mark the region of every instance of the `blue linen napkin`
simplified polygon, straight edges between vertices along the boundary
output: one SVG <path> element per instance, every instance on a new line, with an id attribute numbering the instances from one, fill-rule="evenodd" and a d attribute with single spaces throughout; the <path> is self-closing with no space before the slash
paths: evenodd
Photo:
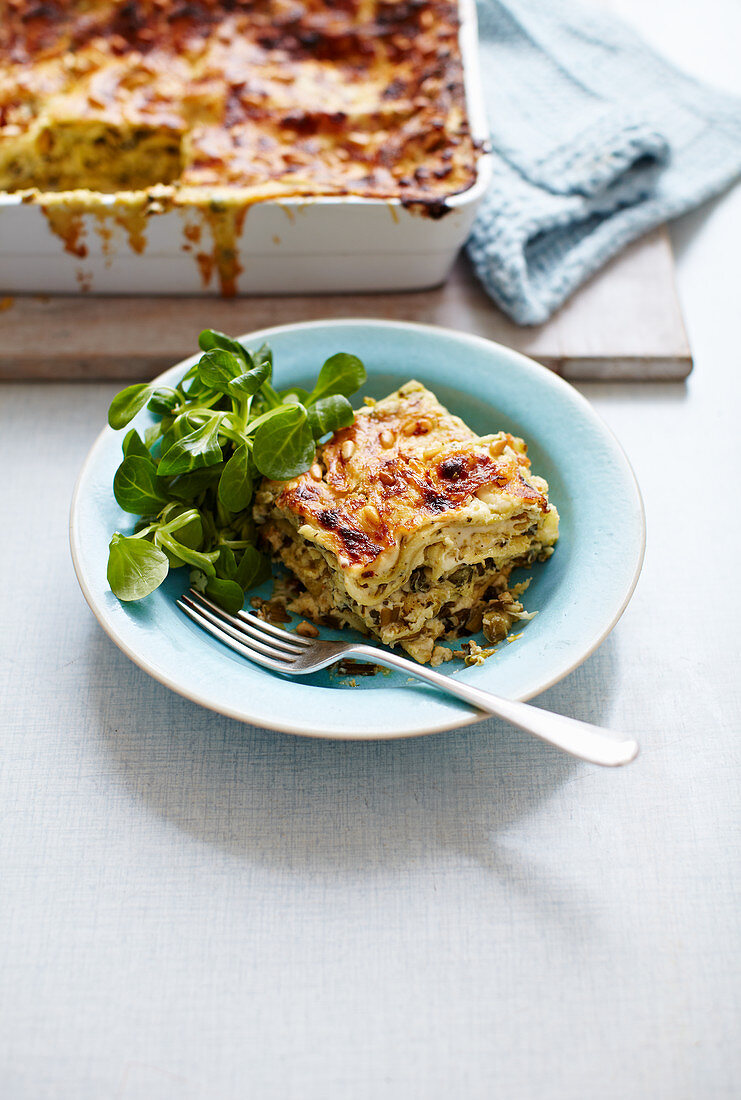
<path id="1" fill-rule="evenodd" d="M 631 241 L 657 225 L 688 210 L 725 188 L 741 173 L 741 100 L 718 92 L 686 76 L 656 54 L 622 22 L 604 12 L 566 0 L 477 0 L 482 74 L 493 148 L 493 179 L 466 245 L 478 277 L 499 307 L 521 325 L 544 322 L 585 279 Z"/>

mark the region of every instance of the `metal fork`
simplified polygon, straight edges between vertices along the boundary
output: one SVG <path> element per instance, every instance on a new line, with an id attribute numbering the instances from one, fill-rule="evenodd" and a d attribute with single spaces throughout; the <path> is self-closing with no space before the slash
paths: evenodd
<path id="1" fill-rule="evenodd" d="M 518 702 L 505 699 L 435 671 L 387 650 L 363 644 L 316 640 L 282 630 L 249 612 L 241 611 L 235 616 L 230 615 L 200 593 L 192 589 L 177 601 L 178 606 L 199 626 L 246 658 L 275 672 L 289 676 L 309 674 L 349 657 L 403 671 L 435 686 L 585 761 L 605 766 L 620 766 L 636 758 L 640 746 L 632 739 L 616 739 L 599 727 Z"/>

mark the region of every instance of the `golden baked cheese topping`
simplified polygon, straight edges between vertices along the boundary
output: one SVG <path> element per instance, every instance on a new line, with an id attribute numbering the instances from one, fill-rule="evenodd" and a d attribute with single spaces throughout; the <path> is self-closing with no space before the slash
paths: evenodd
<path id="1" fill-rule="evenodd" d="M 475 173 L 476 151 L 467 120 L 458 35 L 457 6 L 452 0 L 339 0 L 333 3 L 302 0 L 4 0 L 0 32 L 0 189 L 129 191 L 166 183 L 196 198 L 204 189 L 223 188 L 241 191 L 245 202 L 283 195 L 350 194 L 425 203 L 435 212 L 435 203 L 472 185 Z"/>
<path id="2" fill-rule="evenodd" d="M 501 640 L 514 623 L 530 617 L 518 599 L 524 583 L 508 588 L 512 569 L 548 558 L 558 537 L 559 515 L 548 499 L 548 483 L 531 473 L 524 441 L 504 431 L 478 437 L 463 421 L 448 412 L 424 386 L 412 380 L 391 396 L 358 411 L 352 425 L 337 432 L 318 451 L 310 471 L 288 482 L 264 481 L 256 496 L 254 514 L 264 545 L 290 569 L 302 587 L 288 605 L 289 609 L 327 625 L 350 625 L 391 645 L 399 644 L 417 660 L 438 663 L 451 657 L 438 641 L 483 630 L 488 642 Z"/>
<path id="3" fill-rule="evenodd" d="M 316 465 L 307 473 L 276 490 L 275 508 L 295 515 L 301 523 L 317 528 L 324 548 L 333 552 L 345 567 L 363 565 L 363 577 L 380 574 L 389 557 L 384 551 L 399 549 L 404 541 L 455 521 L 483 523 L 526 508 L 547 511 L 549 502 L 543 492 L 526 477 L 530 465 L 523 442 L 506 433 L 480 438 L 457 417 L 450 414 L 422 384 L 412 381 L 384 400 L 359 411 L 352 425 L 338 432 L 318 451 Z"/>

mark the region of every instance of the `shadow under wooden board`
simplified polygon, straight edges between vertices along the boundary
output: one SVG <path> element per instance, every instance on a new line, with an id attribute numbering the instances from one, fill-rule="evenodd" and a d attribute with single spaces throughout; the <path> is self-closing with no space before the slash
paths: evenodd
<path id="1" fill-rule="evenodd" d="M 220 299 L 216 298 L 23 297 L 0 299 L 0 380 L 146 380 L 197 350 L 197 335 L 202 328 L 212 327 L 235 335 L 274 325 L 306 320 L 353 317 L 411 321 L 438 325 L 483 336 L 523 352 L 570 380 L 673 381 L 685 379 L 693 367 L 675 284 L 673 257 L 668 233 L 662 227 L 633 244 L 576 293 L 554 317 L 539 327 L 517 327 L 494 306 L 474 277 L 466 258 L 460 257 L 446 285 L 420 292 Z"/>

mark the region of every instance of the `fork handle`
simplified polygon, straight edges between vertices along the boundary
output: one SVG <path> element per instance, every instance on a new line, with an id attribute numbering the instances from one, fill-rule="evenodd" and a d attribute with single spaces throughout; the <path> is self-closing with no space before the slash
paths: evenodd
<path id="1" fill-rule="evenodd" d="M 591 724 L 537 708 L 528 704 L 509 700 L 443 675 L 390 652 L 362 644 L 345 651 L 344 656 L 353 656 L 389 667 L 402 670 L 499 718 L 585 761 L 604 766 L 619 766 L 633 761 L 640 748 L 634 739 L 618 739 L 609 735 L 605 730 Z"/>

